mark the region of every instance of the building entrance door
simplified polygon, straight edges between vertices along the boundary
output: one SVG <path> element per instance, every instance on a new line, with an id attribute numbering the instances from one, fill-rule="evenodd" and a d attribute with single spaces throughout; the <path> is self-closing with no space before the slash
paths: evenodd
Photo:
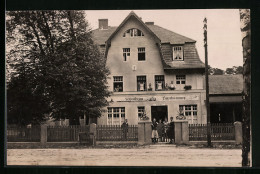
<path id="1" fill-rule="evenodd" d="M 167 106 L 151 106 L 151 117 L 153 121 L 154 117 L 158 123 L 160 118 L 162 121 L 163 122 L 167 117 L 168 119 L 168 113 Z"/>

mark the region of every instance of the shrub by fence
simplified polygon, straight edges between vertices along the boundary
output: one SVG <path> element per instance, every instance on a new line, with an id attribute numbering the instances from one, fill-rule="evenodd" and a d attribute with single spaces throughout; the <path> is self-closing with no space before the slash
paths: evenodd
<path id="1" fill-rule="evenodd" d="M 211 136 L 211 140 L 235 140 L 235 127 L 233 123 L 216 123 L 210 125 Z M 206 141 L 207 139 L 207 124 L 189 124 L 189 140 L 192 141 Z"/>
<path id="2" fill-rule="evenodd" d="M 137 141 L 138 139 L 138 126 L 136 125 L 129 125 L 127 130 L 125 130 L 119 125 L 97 125 L 97 141 Z"/>
<path id="3" fill-rule="evenodd" d="M 70 142 L 79 141 L 79 133 L 82 132 L 89 132 L 89 127 L 88 125 L 84 126 L 77 125 L 73 125 L 71 126 L 48 126 L 47 129 L 47 142 Z"/>
<path id="4" fill-rule="evenodd" d="M 22 126 L 8 126 L 7 129 L 7 142 L 40 142 L 41 130 L 39 125 L 30 127 Z"/>

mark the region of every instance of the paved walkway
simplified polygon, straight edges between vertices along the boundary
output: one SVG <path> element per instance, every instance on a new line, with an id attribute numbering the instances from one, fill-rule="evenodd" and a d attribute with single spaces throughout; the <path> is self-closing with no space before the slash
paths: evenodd
<path id="1" fill-rule="evenodd" d="M 241 167 L 241 149 L 213 149 L 203 148 L 181 147 L 177 147 L 173 145 L 153 145 L 149 146 L 132 148 L 113 148 L 109 149 L 103 148 L 69 149 L 7 149 L 7 165 L 55 165 L 62 166 L 60 165 L 75 166 L 204 166 L 211 167 L 209 166 L 222 167 Z"/>

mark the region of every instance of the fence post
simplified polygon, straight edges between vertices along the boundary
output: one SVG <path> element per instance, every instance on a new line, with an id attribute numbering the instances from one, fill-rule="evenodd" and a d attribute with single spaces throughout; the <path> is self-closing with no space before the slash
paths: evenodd
<path id="1" fill-rule="evenodd" d="M 150 144 L 151 142 L 151 135 L 152 131 L 151 126 L 151 121 L 142 121 L 138 122 L 138 143 L 139 145 Z"/>
<path id="2" fill-rule="evenodd" d="M 180 120 L 174 122 L 175 131 L 174 129 L 175 135 L 175 143 L 178 144 L 188 144 L 189 142 L 189 132 L 188 121 L 184 120 L 182 120 L 178 121 Z"/>
<path id="3" fill-rule="evenodd" d="M 92 141 L 93 145 L 96 145 L 96 141 L 97 131 L 97 127 L 95 123 L 91 123 L 90 126 L 90 134 L 94 134 L 92 135 L 90 135 L 91 140 L 93 140 L 93 143 Z"/>
<path id="4" fill-rule="evenodd" d="M 45 146 L 47 142 L 47 125 L 46 124 L 42 124 L 41 127 L 41 132 L 40 130 L 41 138 L 40 139 L 41 145 Z"/>
<path id="5" fill-rule="evenodd" d="M 183 121 L 182 124 L 182 143 L 187 144 L 189 143 L 189 132 L 188 121 Z"/>
<path id="6" fill-rule="evenodd" d="M 236 121 L 235 123 L 234 121 L 235 133 L 235 138 L 236 144 L 242 144 L 242 123 L 238 121 Z"/>

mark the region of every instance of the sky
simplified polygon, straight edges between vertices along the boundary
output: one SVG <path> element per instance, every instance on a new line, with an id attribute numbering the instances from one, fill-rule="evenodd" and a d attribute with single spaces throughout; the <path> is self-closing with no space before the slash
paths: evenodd
<path id="1" fill-rule="evenodd" d="M 203 35 L 203 21 L 206 16 L 208 23 L 208 61 L 210 66 L 214 68 L 219 68 L 224 70 L 230 67 L 243 65 L 242 44 L 242 38 L 240 28 L 240 24 L 239 9 L 206 9 L 198 10 L 193 10 L 133 10 L 145 22 L 154 22 L 154 24 L 170 30 L 190 38 L 196 40 L 196 46 L 201 60 L 205 63 L 205 51 L 203 43 L 204 36 Z M 86 18 L 91 28 L 94 29 L 98 28 L 98 19 L 108 19 L 108 26 L 118 26 L 127 16 L 132 10 L 87 10 L 86 13 Z"/>

